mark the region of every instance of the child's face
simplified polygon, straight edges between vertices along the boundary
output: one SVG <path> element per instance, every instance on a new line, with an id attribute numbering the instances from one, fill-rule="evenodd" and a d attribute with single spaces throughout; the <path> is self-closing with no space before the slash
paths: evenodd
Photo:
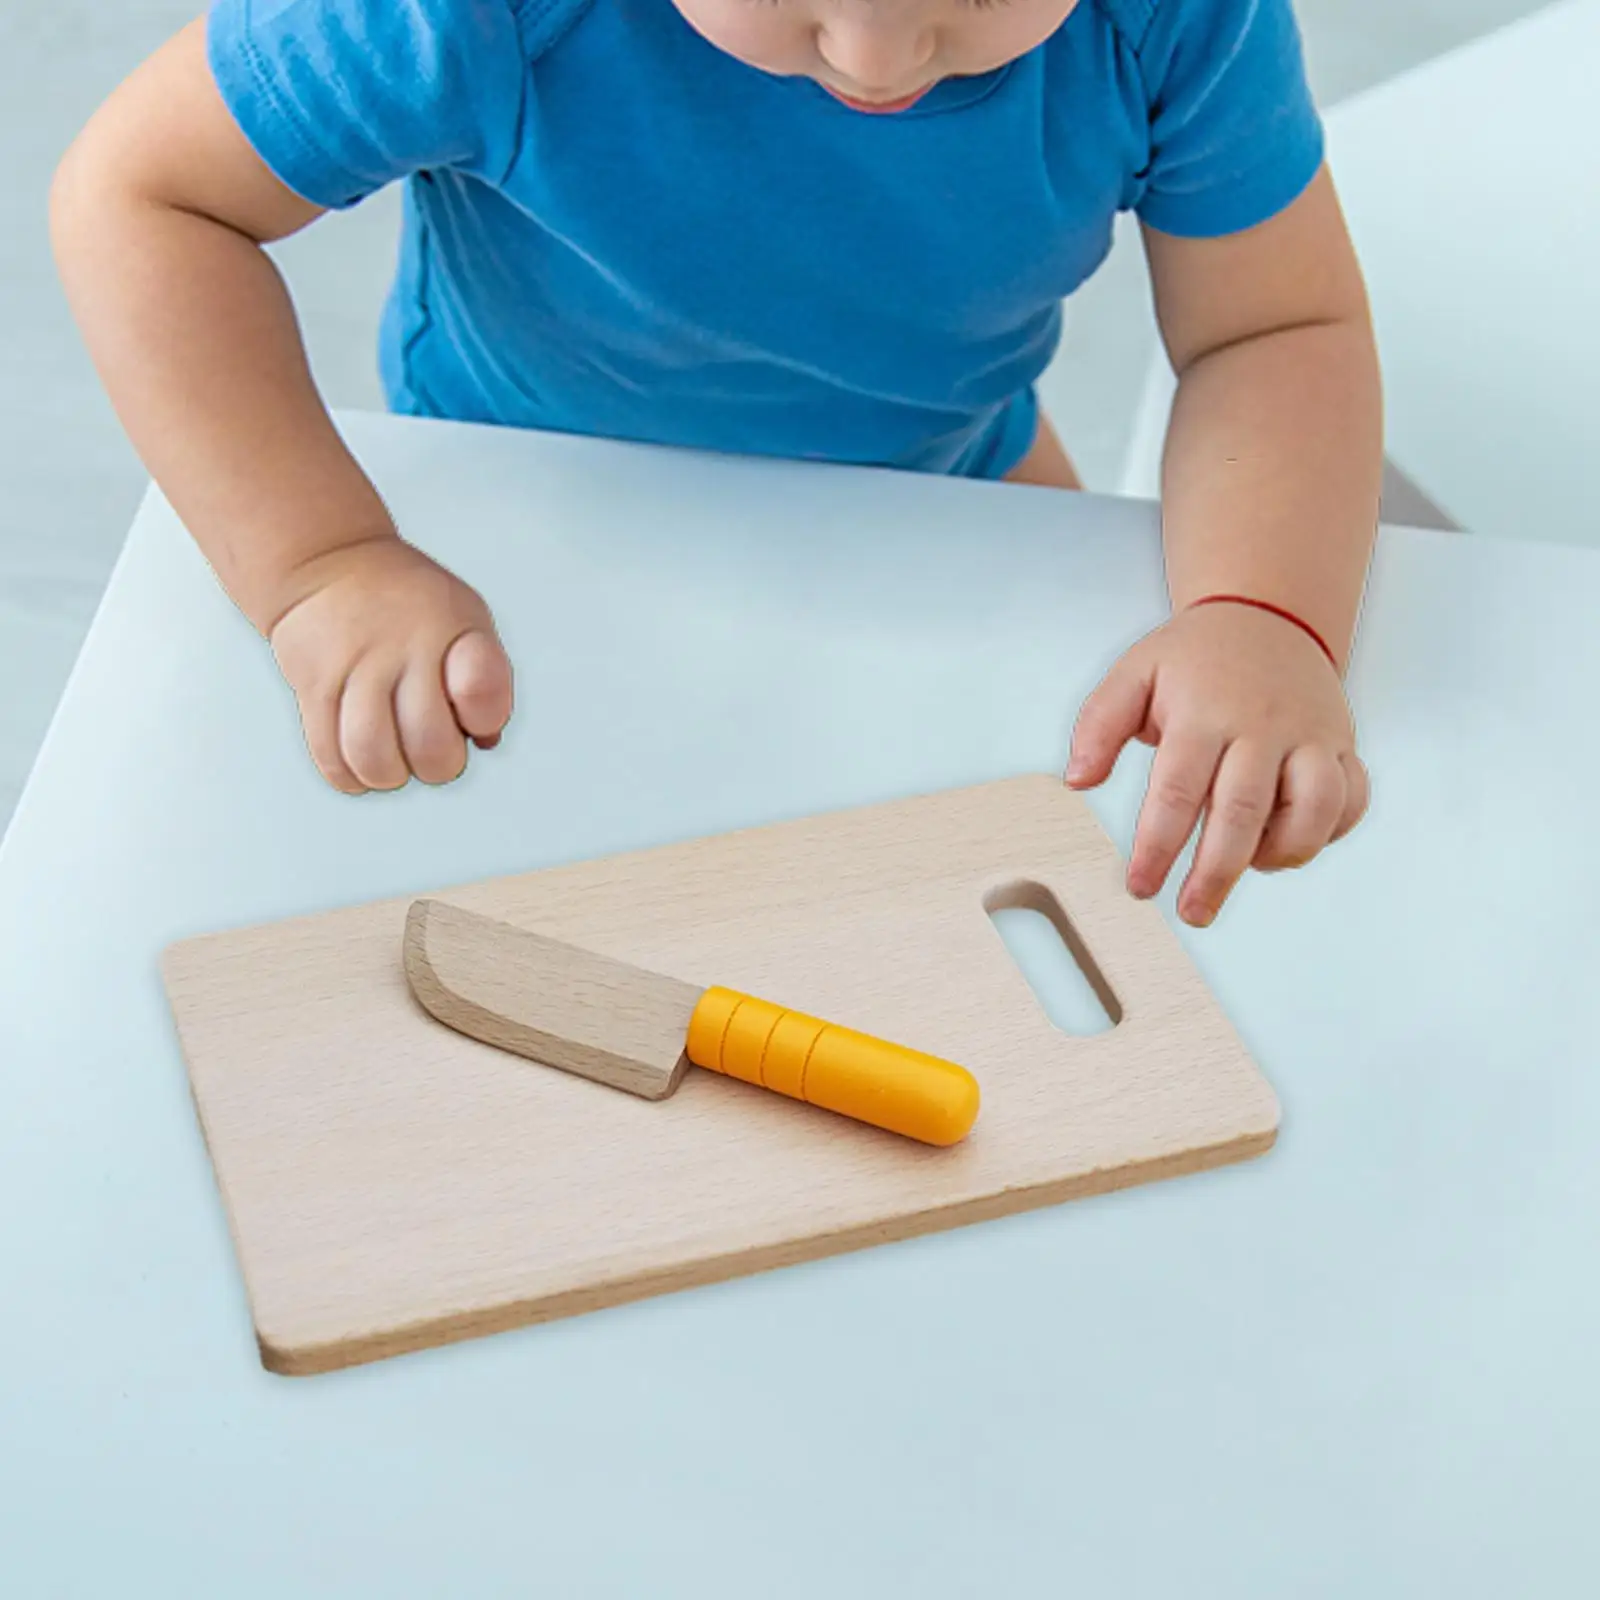
<path id="1" fill-rule="evenodd" d="M 1024 54 L 1051 36 L 1078 4 L 1078 0 L 674 0 L 686 20 L 714 46 L 751 66 L 776 75 L 809 77 L 858 110 L 884 112 L 906 109 L 944 77 L 982 75 Z"/>

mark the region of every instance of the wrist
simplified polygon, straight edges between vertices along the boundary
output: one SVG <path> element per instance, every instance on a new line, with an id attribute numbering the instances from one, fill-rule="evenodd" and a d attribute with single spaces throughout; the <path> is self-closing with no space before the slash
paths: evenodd
<path id="1" fill-rule="evenodd" d="M 1323 634 L 1311 623 L 1297 612 L 1274 601 L 1243 594 L 1219 592 L 1202 596 L 1187 603 L 1182 609 L 1191 610 L 1209 606 L 1225 605 L 1251 609 L 1272 616 L 1297 629 L 1315 646 L 1337 673 L 1342 670 L 1339 659 Z"/>
<path id="2" fill-rule="evenodd" d="M 296 607 L 343 575 L 346 571 L 390 547 L 399 548 L 404 544 L 392 523 L 386 527 L 354 533 L 335 543 L 300 556 L 277 573 L 264 585 L 258 603 L 247 610 L 248 617 L 263 637 L 270 640 L 277 627 Z"/>

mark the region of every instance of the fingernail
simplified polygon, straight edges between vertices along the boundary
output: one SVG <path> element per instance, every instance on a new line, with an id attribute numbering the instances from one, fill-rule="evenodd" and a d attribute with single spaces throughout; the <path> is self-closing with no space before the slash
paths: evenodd
<path id="1" fill-rule="evenodd" d="M 1198 929 L 1205 929 L 1212 925 L 1216 917 L 1216 911 L 1209 908 L 1201 907 L 1192 912 L 1188 918 L 1191 925 Z"/>

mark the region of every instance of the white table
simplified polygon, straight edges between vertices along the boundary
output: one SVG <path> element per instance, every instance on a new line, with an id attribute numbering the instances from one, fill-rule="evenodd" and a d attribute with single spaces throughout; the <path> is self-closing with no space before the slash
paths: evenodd
<path id="1" fill-rule="evenodd" d="M 8 1596 L 433 1597 L 1223 1597 L 1589 1596 L 1600 1547 L 1592 1503 L 1600 1457 L 1600 1159 L 1593 698 L 1600 676 L 1600 556 L 1410 532 L 1385 535 L 1355 684 L 1378 800 L 1371 824 L 1310 873 L 1251 883 L 1219 927 L 1189 943 L 1286 1103 L 1278 1150 L 1246 1166 L 308 1381 L 262 1373 L 155 968 L 158 949 L 178 935 L 1059 763 L 1078 697 L 1162 605 L 1153 508 L 996 486 L 690 457 L 495 431 L 350 417 L 348 432 L 412 534 L 491 594 L 521 671 L 516 733 L 458 787 L 350 802 L 322 789 L 300 749 L 287 693 L 159 499 L 143 509 L 0 857 L 0 1587 Z M 1125 843 L 1141 780 L 1132 768 L 1100 804 Z"/>
<path id="2" fill-rule="evenodd" d="M 1567 0 L 1340 105 L 1328 117 L 1330 155 L 1370 288 L 1386 375 L 1389 446 L 1404 471 L 1472 532 L 1600 545 L 1600 516 L 1594 488 L 1594 451 L 1600 432 L 1600 120 L 1595 113 L 1596 72 L 1600 65 L 1600 0 Z"/>

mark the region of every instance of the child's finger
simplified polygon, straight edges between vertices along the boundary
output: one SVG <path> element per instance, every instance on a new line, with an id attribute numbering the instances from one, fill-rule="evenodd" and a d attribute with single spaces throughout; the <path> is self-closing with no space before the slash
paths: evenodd
<path id="1" fill-rule="evenodd" d="M 325 780 L 340 793 L 355 795 L 365 792 L 366 787 L 349 768 L 340 749 L 339 722 L 342 684 L 331 688 L 305 692 L 297 696 L 303 730 L 314 763 Z"/>
<path id="2" fill-rule="evenodd" d="M 1346 752 L 1339 757 L 1346 781 L 1346 797 L 1344 810 L 1332 834 L 1332 841 L 1342 839 L 1361 821 L 1370 805 L 1370 778 L 1365 764 L 1353 752 Z"/>
<path id="3" fill-rule="evenodd" d="M 1278 801 L 1255 856 L 1254 864 L 1263 871 L 1292 869 L 1310 862 L 1332 839 L 1346 808 L 1348 781 L 1336 753 L 1326 747 L 1302 746 L 1292 751 L 1283 766 L 1278 793 Z"/>
<path id="4" fill-rule="evenodd" d="M 410 771 L 425 784 L 445 784 L 460 776 L 467 763 L 467 744 L 445 692 L 442 663 L 427 660 L 410 662 L 401 677 L 393 696 L 401 750 Z"/>
<path id="5" fill-rule="evenodd" d="M 1212 785 L 1224 749 L 1220 738 L 1172 732 L 1163 738 L 1157 750 L 1136 831 L 1128 872 L 1129 891 L 1142 899 L 1157 894 L 1195 827 Z"/>
<path id="6" fill-rule="evenodd" d="M 403 786 L 409 775 L 397 730 L 394 704 L 397 676 L 394 666 L 383 663 L 361 663 L 346 682 L 340 706 L 339 741 L 344 760 L 356 777 L 370 789 L 393 790 Z"/>
<path id="7" fill-rule="evenodd" d="M 1179 897 L 1178 914 L 1197 927 L 1210 925 L 1256 854 L 1274 808 L 1282 762 L 1281 750 L 1238 742 L 1231 745 L 1218 766 L 1195 859 Z"/>
<path id="8" fill-rule="evenodd" d="M 1115 666 L 1082 706 L 1074 730 L 1066 781 L 1075 788 L 1091 788 L 1107 780 L 1127 742 L 1139 735 L 1147 720 L 1154 681 L 1152 670 L 1128 663 L 1126 658 Z"/>
<path id="9" fill-rule="evenodd" d="M 513 710 L 513 675 L 509 660 L 494 634 L 476 629 L 456 639 L 445 655 L 443 684 L 461 730 L 485 748 L 492 747 Z"/>

